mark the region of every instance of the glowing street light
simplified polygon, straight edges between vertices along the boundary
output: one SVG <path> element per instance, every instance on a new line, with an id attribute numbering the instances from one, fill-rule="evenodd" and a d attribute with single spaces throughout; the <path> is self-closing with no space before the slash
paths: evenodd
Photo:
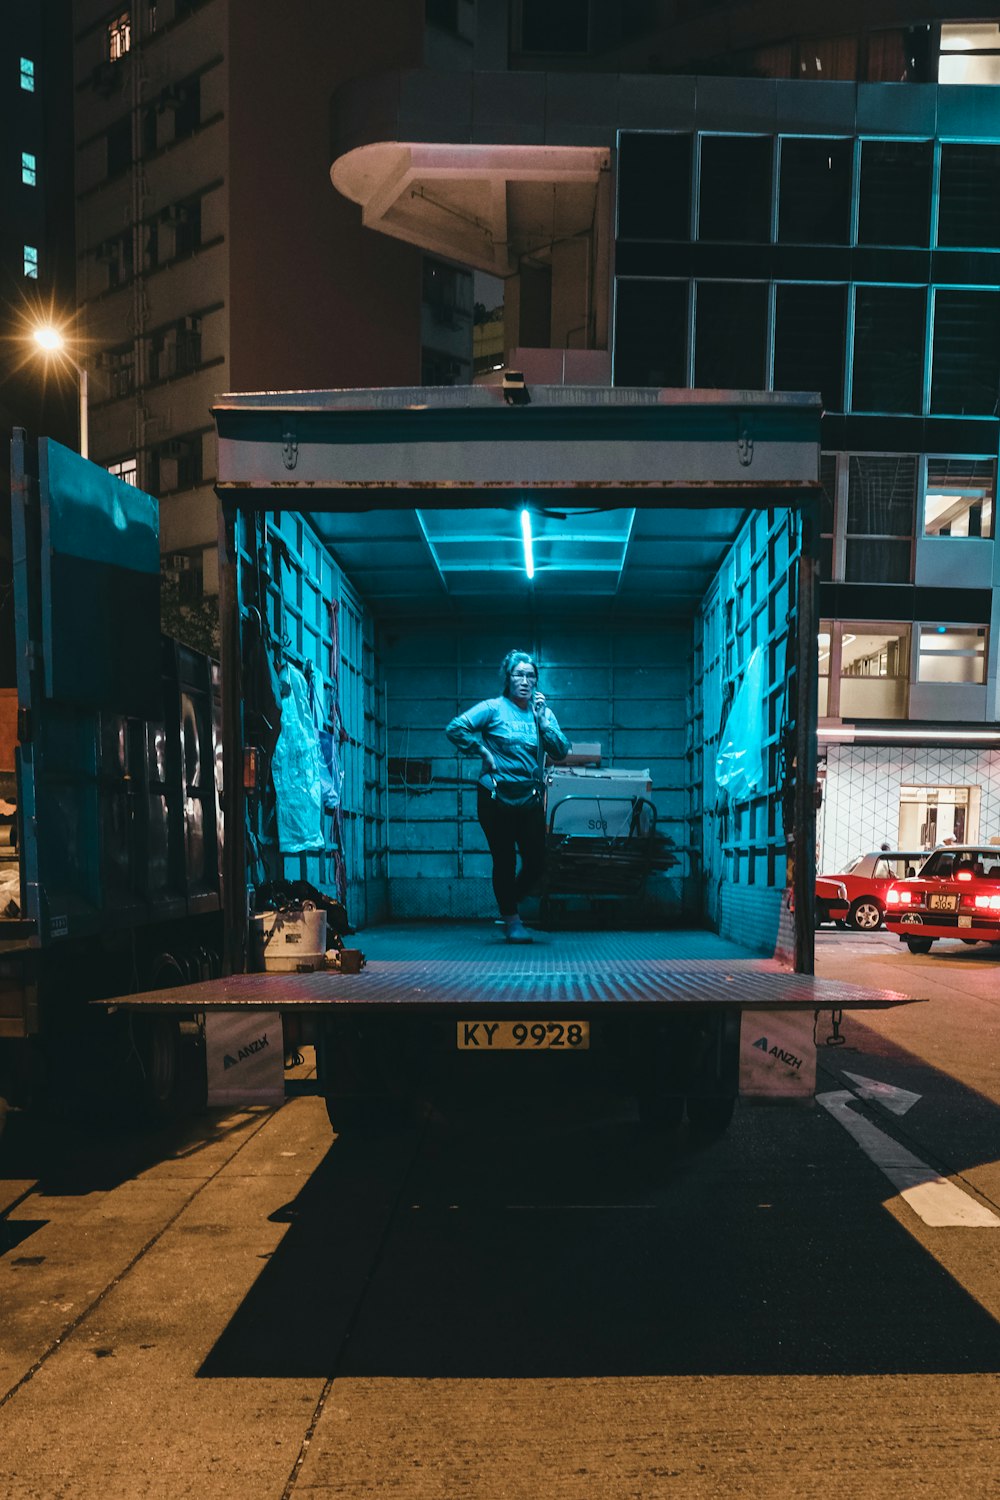
<path id="1" fill-rule="evenodd" d="M 60 330 L 54 324 L 44 324 L 35 328 L 32 335 L 34 342 L 45 355 L 58 355 L 67 360 L 77 372 L 79 379 L 79 414 L 80 452 L 82 457 L 89 458 L 88 385 L 87 370 L 70 354 L 66 339 Z"/>

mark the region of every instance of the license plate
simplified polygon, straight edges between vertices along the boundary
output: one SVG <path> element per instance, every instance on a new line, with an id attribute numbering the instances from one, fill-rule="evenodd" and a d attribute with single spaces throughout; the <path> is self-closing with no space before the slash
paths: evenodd
<path id="1" fill-rule="evenodd" d="M 959 899 L 957 895 L 947 894 L 932 894 L 928 897 L 928 907 L 932 910 L 952 911 L 957 910 Z"/>
<path id="2" fill-rule="evenodd" d="M 551 1049 L 577 1051 L 590 1049 L 590 1023 L 577 1021 L 519 1021 L 482 1021 L 457 1023 L 457 1046 L 459 1050 L 482 1051 L 514 1050 L 529 1051 Z"/>
<path id="3" fill-rule="evenodd" d="M 961 928 L 972 928 L 972 919 L 971 915 L 959 915 L 958 920 L 958 926 Z"/>

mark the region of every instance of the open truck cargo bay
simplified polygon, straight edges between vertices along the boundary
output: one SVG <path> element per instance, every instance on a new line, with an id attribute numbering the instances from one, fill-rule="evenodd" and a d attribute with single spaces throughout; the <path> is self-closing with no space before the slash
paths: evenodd
<path id="1" fill-rule="evenodd" d="M 820 405 L 816 397 L 785 394 L 533 387 L 528 404 L 506 404 L 501 390 L 481 387 L 231 395 L 218 401 L 222 683 L 224 977 L 117 998 L 115 1004 L 136 1013 L 297 1012 L 316 1039 L 326 1097 L 366 1091 L 365 1077 L 337 1075 L 338 1061 L 364 1042 L 378 1076 L 394 1016 L 440 1016 L 453 1050 L 456 1019 L 513 1015 L 588 1019 L 596 1042 L 616 1034 L 620 1057 L 646 1080 L 637 1092 L 732 1098 L 746 1075 L 738 1056 L 741 1012 L 745 1047 L 761 1048 L 761 1013 L 798 1012 L 800 1026 L 787 1046 L 771 1045 L 780 1069 L 814 1046 L 812 1012 L 899 1004 L 906 996 L 813 978 L 816 572 Z M 648 774 L 661 852 L 639 898 L 593 904 L 576 893 L 530 953 L 504 945 L 496 927 L 488 851 L 474 814 L 478 761 L 458 758 L 443 729 L 455 713 L 497 692 L 498 662 L 513 645 L 536 657 L 545 693 L 570 741 L 601 744 L 601 767 Z M 302 851 L 279 847 L 272 775 L 283 682 L 295 669 L 307 675 L 341 780 L 339 802 L 323 809 L 318 837 Z M 299 880 L 344 906 L 369 961 L 361 975 L 255 973 L 254 910 Z M 738 795 L 716 783 L 716 758 L 754 651 L 762 665 L 755 730 L 761 777 Z M 529 510 L 536 568 L 528 579 L 519 517 Z"/>

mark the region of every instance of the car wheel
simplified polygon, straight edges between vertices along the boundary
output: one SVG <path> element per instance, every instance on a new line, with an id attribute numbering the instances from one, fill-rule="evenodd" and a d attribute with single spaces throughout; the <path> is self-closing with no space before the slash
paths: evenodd
<path id="1" fill-rule="evenodd" d="M 916 954 L 925 954 L 930 952 L 933 944 L 933 939 L 921 937 L 922 938 L 905 938 L 906 945 L 911 953 Z"/>
<path id="2" fill-rule="evenodd" d="M 876 931 L 882 924 L 883 916 L 883 908 L 874 898 L 864 897 L 854 902 L 847 917 L 850 925 L 859 930 L 866 931 Z"/>

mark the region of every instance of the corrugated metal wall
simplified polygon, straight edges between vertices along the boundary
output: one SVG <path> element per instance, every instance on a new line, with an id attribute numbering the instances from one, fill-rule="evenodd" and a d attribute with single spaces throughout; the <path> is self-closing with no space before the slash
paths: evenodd
<path id="1" fill-rule="evenodd" d="M 487 917 L 495 914 L 488 851 L 475 815 L 477 759 L 458 757 L 444 735 L 444 727 L 456 713 L 499 693 L 499 663 L 512 646 L 531 652 L 539 663 L 541 688 L 570 740 L 601 743 L 603 765 L 649 770 L 662 830 L 683 850 L 688 847 L 689 764 L 686 753 L 687 700 L 690 681 L 691 631 L 689 624 L 620 624 L 612 631 L 587 627 L 540 629 L 537 638 L 514 623 L 507 629 L 464 622 L 459 629 L 449 625 L 394 626 L 381 631 L 380 646 L 387 687 L 389 790 L 390 903 L 393 917 Z M 680 911 L 682 880 L 691 868 L 684 852 L 677 867 L 661 883 L 660 896 Z"/>

